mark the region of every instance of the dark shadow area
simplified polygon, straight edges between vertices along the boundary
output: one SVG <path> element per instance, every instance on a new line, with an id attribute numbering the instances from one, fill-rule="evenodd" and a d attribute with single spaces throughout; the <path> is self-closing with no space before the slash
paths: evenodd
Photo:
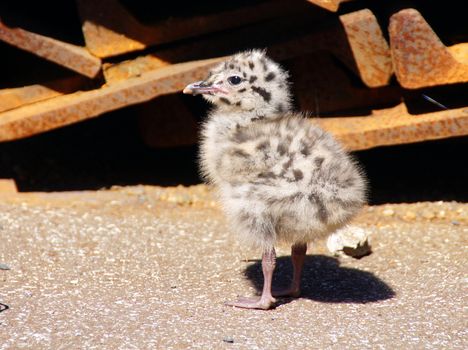
<path id="1" fill-rule="evenodd" d="M 153 149 L 146 146 L 141 139 L 134 109 L 130 107 L 87 121 L 25 139 L 0 144 L 0 178 L 14 178 L 19 191 L 64 191 L 107 188 L 117 185 L 151 184 L 165 186 L 188 185 L 200 183 L 197 166 L 197 146 L 162 149 Z"/>
<path id="2" fill-rule="evenodd" d="M 0 304 L 0 313 L 9 309 L 9 306 L 5 304 L 1 303 Z"/>
<path id="3" fill-rule="evenodd" d="M 454 84 L 443 86 L 439 86 L 413 90 L 404 90 L 402 94 L 406 104 L 409 114 L 416 115 L 426 113 L 439 112 L 445 109 L 439 105 L 445 106 L 448 109 L 456 109 L 466 106 L 466 97 L 468 93 L 468 83 L 462 84 Z"/>
<path id="4" fill-rule="evenodd" d="M 84 6 L 78 6 L 82 17 L 93 23 L 137 41 L 144 43 L 149 46 L 168 42 L 167 38 L 173 38 L 176 46 L 179 40 L 194 35 L 203 37 L 206 32 L 221 32 L 227 29 L 240 28 L 255 21 L 250 19 L 249 12 L 260 11 L 255 5 L 268 5 L 268 1 L 262 0 L 256 0 L 252 1 L 240 0 L 226 2 L 209 0 L 202 2 L 179 1 L 163 4 L 159 2 L 137 1 L 122 1 L 116 4 L 109 2 L 89 2 Z M 292 8 L 296 14 L 311 14 L 313 19 L 317 19 L 317 14 L 329 15 L 328 11 L 311 5 L 303 1 L 295 0 L 284 6 L 284 12 L 290 12 Z M 258 17 L 262 20 L 278 17 L 284 13 L 279 10 L 270 13 L 264 9 Z M 210 26 L 213 19 L 208 17 L 216 13 L 219 16 L 226 16 L 217 18 L 218 24 L 213 30 L 206 31 L 202 29 Z M 112 12 L 112 16 L 101 16 L 104 11 Z M 234 42 L 231 46 L 231 50 L 240 50 Z M 263 35 L 262 38 L 266 40 L 276 33 L 270 33 L 270 35 Z M 242 36 L 243 42 L 250 40 L 250 36 Z M 238 18 L 234 21 L 229 21 L 232 18 Z M 289 31 L 284 29 L 283 35 Z M 230 24 L 226 25 L 227 20 Z M 225 45 L 221 42 L 221 46 Z"/>
<path id="5" fill-rule="evenodd" d="M 244 6 L 250 6 L 252 5 L 267 2 L 264 0 L 237 0 L 225 2 L 221 2 L 216 0 L 206 0 L 202 2 L 183 1 L 165 2 L 161 7 L 161 3 L 155 2 L 149 2 L 145 0 L 121 0 L 121 2 L 140 22 L 152 23 L 169 18 L 189 18 L 195 16 L 200 16 L 218 13 L 222 11 L 227 11 L 237 9 Z"/>
<path id="6" fill-rule="evenodd" d="M 468 147 L 468 137 L 460 137 L 448 139 L 423 142 L 419 143 L 377 148 L 354 153 L 362 165 L 369 179 L 370 195 L 369 199 L 371 204 L 429 201 L 455 201 L 464 202 L 468 201 L 468 187 L 465 182 L 468 177 L 468 166 L 466 160 L 466 154 Z"/>
<path id="7" fill-rule="evenodd" d="M 65 0 L 66 1 L 51 0 L 35 1 L 7 0 L 5 1 L 0 1 L 0 9 L 1 19 L 8 27 L 15 28 L 17 27 L 42 35 L 79 46 L 84 46 L 84 40 L 81 28 L 81 22 L 78 15 L 75 1 Z"/>
<path id="8" fill-rule="evenodd" d="M 338 259 L 322 255 L 313 255 L 306 257 L 302 279 L 302 291 L 301 298 L 305 298 L 317 301 L 329 303 L 366 303 L 389 299 L 395 296 L 395 293 L 390 286 L 371 273 L 352 268 L 340 267 Z M 292 274 L 292 268 L 290 257 L 278 257 L 273 280 L 273 287 L 285 287 L 289 285 Z M 261 261 L 258 261 L 247 267 L 244 273 L 246 277 L 260 294 L 263 286 L 263 279 Z M 287 302 L 291 300 L 290 298 L 281 299 L 282 302 Z"/>

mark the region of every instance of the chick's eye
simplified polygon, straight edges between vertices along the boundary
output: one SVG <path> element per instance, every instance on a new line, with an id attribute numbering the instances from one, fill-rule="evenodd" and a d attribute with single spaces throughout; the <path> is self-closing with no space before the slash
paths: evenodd
<path id="1" fill-rule="evenodd" d="M 238 76 L 232 76 L 228 78 L 228 82 L 232 85 L 237 85 L 241 83 L 242 79 Z"/>

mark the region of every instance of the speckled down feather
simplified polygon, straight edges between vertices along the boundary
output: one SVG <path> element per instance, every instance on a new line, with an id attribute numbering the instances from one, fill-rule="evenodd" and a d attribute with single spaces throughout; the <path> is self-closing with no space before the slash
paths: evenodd
<path id="1" fill-rule="evenodd" d="M 279 65 L 268 59 L 262 51 L 252 51 L 236 55 L 230 60 L 216 67 L 204 83 L 208 86 L 215 84 L 222 93 L 203 96 L 215 105 L 203 126 L 200 158 L 202 172 L 206 179 L 218 188 L 221 202 L 234 230 L 248 243 L 265 249 L 274 246 L 277 242 L 293 243 L 305 243 L 328 235 L 349 222 L 365 203 L 365 180 L 357 164 L 332 136 L 314 124 L 312 120 L 291 111 L 290 94 L 287 74 Z M 232 75 L 242 77 L 242 82 L 235 86 L 227 82 Z"/>

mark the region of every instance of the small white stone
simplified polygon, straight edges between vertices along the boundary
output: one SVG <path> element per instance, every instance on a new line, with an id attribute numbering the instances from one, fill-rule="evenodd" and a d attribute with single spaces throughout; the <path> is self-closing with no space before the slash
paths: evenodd
<path id="1" fill-rule="evenodd" d="M 367 231 L 360 227 L 354 226 L 347 226 L 337 231 L 328 238 L 327 243 L 327 247 L 332 254 L 339 255 L 348 255 L 357 258 L 362 257 L 371 253 L 371 248 L 369 244 L 369 235 Z"/>

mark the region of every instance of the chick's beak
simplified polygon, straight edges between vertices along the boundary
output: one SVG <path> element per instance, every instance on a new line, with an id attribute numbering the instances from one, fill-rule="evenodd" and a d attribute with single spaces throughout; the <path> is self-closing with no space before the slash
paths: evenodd
<path id="1" fill-rule="evenodd" d="M 203 81 L 199 81 L 190 84 L 185 87 L 183 91 L 184 94 L 190 94 L 194 95 L 203 94 L 210 94 L 218 92 L 226 93 L 224 91 L 217 87 L 210 85 Z"/>
<path id="2" fill-rule="evenodd" d="M 200 84 L 204 83 L 202 82 L 204 81 L 197 81 L 199 82 L 195 82 L 188 85 L 183 89 L 183 93 L 186 94 L 191 94 L 196 95 L 198 90 L 200 89 Z"/>

